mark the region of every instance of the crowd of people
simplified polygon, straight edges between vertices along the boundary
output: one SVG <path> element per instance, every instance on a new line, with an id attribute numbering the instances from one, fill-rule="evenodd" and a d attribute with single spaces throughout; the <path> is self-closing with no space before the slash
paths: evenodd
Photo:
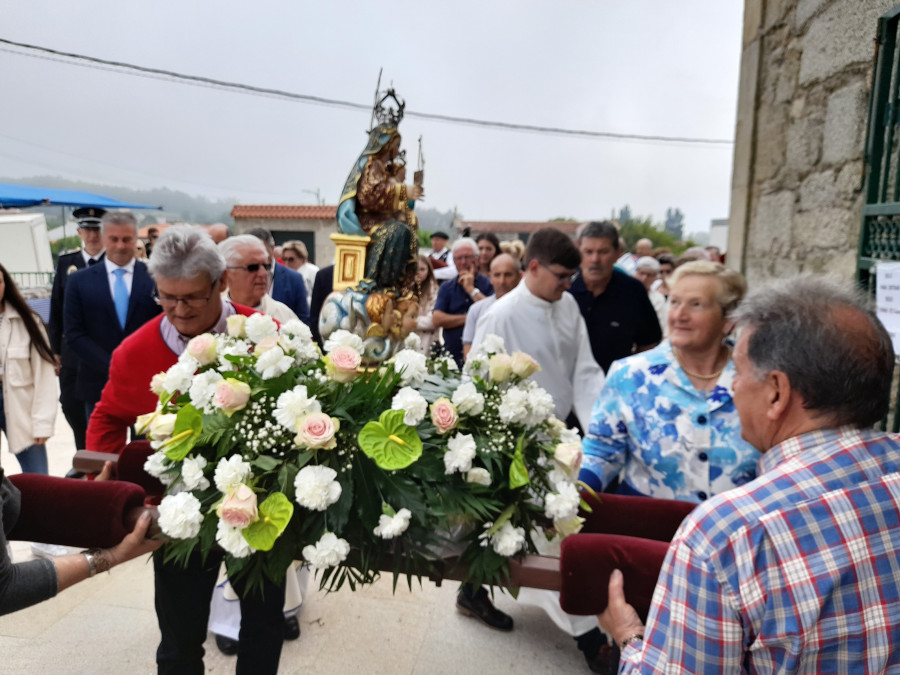
<path id="1" fill-rule="evenodd" d="M 459 365 L 491 335 L 501 336 L 507 349 L 527 352 L 541 365 L 533 379 L 553 396 L 556 416 L 584 434 L 580 480 L 593 491 L 686 501 L 698 505 L 672 540 L 649 616 L 640 618 L 627 602 L 620 571 L 610 577 L 608 610 L 598 617 L 569 617 L 543 595 L 523 591 L 519 600 L 547 607 L 555 623 L 572 635 L 592 672 L 614 672 L 620 661 L 627 672 L 882 672 L 900 663 L 900 601 L 895 548 L 900 526 L 900 440 L 870 429 L 888 410 L 894 354 L 887 332 L 863 300 L 834 282 L 809 277 L 749 291 L 741 274 L 725 266 L 719 249 L 694 247 L 677 256 L 644 238 L 627 252 L 615 222 L 585 223 L 573 238 L 555 229 L 538 230 L 527 242 L 501 241 L 491 232 L 451 239 L 446 231 L 431 234 L 432 250 L 416 259 L 420 348 L 425 354 L 448 353 Z M 333 264 L 317 268 L 300 240 L 276 245 L 271 233 L 261 228 L 237 236 L 174 225 L 142 243 L 132 214 L 91 209 L 78 222 L 83 249 L 60 257 L 52 294 L 49 334 L 26 305 L 8 272 L 0 265 L 0 425 L 23 471 L 47 472 L 45 441 L 53 433 L 58 375 L 61 407 L 79 448 L 120 453 L 136 416 L 154 407 L 149 378 L 174 363 L 192 336 L 224 331 L 229 315 L 262 312 L 283 321 L 300 318 L 317 334 L 318 315 L 333 281 Z M 221 559 L 191 560 L 186 568 L 154 555 L 154 569 L 161 642 L 156 656 L 162 673 L 201 670 L 208 613 Z M 239 667 L 276 673 L 285 628 L 284 588 L 273 585 L 262 593 L 239 587 L 242 628 L 233 645 Z M 513 631 L 514 619 L 494 606 L 486 589 L 464 584 L 457 597 L 458 610 L 497 630 Z M 52 579 L 59 590 L 93 572 L 95 560 L 71 555 L 31 566 L 23 578 Z M 115 563 L 150 550 L 143 521 L 114 554 Z M 0 598 L 19 582 L 13 577 L 0 577 Z M 0 499 L 15 501 L 4 477 Z M 19 590 L 38 601 L 54 594 Z M 12 565 L 0 551 L 0 571 Z"/>

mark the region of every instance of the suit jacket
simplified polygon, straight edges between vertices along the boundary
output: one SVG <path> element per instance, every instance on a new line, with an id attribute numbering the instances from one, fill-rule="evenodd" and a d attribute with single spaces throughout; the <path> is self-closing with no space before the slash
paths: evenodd
<path id="1" fill-rule="evenodd" d="M 154 284 L 144 263 L 136 260 L 128 311 L 124 331 L 119 325 L 105 266 L 98 264 L 72 274 L 67 283 L 64 307 L 64 328 L 65 338 L 79 359 L 76 392 L 81 399 L 89 403 L 97 403 L 108 377 L 111 354 L 124 338 L 162 311 L 153 298 Z"/>
<path id="2" fill-rule="evenodd" d="M 322 268 L 317 272 L 313 288 L 310 309 L 310 328 L 314 338 L 318 343 L 321 348 L 323 345 L 323 341 L 319 332 L 319 318 L 324 302 L 333 289 L 333 280 L 334 264 Z"/>
<path id="3" fill-rule="evenodd" d="M 72 253 L 61 255 L 58 260 L 51 293 L 51 305 L 48 337 L 52 351 L 56 354 L 61 355 L 64 365 L 68 361 L 74 364 L 75 360 L 74 355 L 67 345 L 63 332 L 64 317 L 63 310 L 65 293 L 68 277 L 75 272 L 87 266 L 80 250 Z M 101 261 L 105 258 L 105 252 L 97 259 Z"/>
<path id="4" fill-rule="evenodd" d="M 302 275 L 286 266 L 276 262 L 274 272 L 272 291 L 270 295 L 274 299 L 288 306 L 305 324 L 310 325 L 310 315 L 306 287 Z"/>

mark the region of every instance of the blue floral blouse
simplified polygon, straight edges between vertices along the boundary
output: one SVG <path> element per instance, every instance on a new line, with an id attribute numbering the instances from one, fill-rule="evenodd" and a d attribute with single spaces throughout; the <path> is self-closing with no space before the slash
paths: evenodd
<path id="1" fill-rule="evenodd" d="M 665 340 L 654 349 L 614 362 L 609 371 L 606 383 L 594 407 L 588 431 L 583 441 L 584 458 L 579 478 L 596 490 L 604 489 L 623 469 L 619 492 L 697 502 L 750 481 L 756 477 L 759 452 L 741 438 L 740 420 L 732 398 L 733 363 L 730 359 L 712 391 L 697 391 L 675 359 L 669 341 Z"/>

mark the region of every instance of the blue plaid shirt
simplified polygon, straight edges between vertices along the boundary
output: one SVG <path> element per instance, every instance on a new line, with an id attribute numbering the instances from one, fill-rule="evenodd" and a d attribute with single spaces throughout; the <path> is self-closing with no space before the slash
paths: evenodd
<path id="1" fill-rule="evenodd" d="M 783 442 L 762 455 L 758 479 L 705 502 L 689 515 L 674 537 L 661 572 L 645 632 L 646 640 L 631 643 L 622 654 L 621 673 L 900 673 L 900 445 L 900 436 L 850 427 L 806 433 Z"/>

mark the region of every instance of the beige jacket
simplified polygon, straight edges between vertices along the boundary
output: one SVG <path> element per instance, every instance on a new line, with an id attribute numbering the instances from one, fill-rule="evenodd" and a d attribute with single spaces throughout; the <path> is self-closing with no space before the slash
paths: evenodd
<path id="1" fill-rule="evenodd" d="M 53 436 L 57 408 L 58 388 L 54 365 L 42 358 L 32 343 L 22 318 L 16 310 L 6 303 L 5 312 L 0 323 L 0 362 L 3 366 L 3 403 L 6 422 L 6 434 L 10 448 L 16 454 L 31 446 L 36 438 Z"/>

